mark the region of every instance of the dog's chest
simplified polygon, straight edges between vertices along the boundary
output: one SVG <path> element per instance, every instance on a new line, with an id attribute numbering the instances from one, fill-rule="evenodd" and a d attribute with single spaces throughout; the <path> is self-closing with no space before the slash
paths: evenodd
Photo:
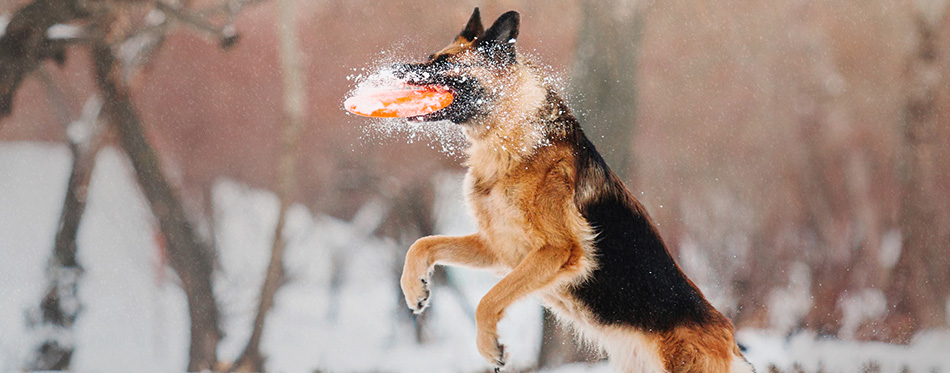
<path id="1" fill-rule="evenodd" d="M 512 266 L 517 265 L 529 250 L 535 238 L 528 220 L 530 213 L 527 208 L 530 204 L 526 199 L 530 196 L 527 190 L 531 187 L 522 181 L 517 181 L 508 175 L 497 176 L 492 178 L 479 177 L 470 172 L 466 179 L 468 201 L 477 221 L 481 234 L 488 242 L 491 249 L 501 258 Z"/>

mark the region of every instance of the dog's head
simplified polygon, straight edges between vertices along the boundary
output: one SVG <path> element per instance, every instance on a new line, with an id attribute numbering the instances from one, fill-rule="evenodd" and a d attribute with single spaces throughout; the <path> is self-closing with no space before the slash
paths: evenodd
<path id="1" fill-rule="evenodd" d="M 519 63 L 515 49 L 515 42 L 519 31 L 520 15 L 515 11 L 510 11 L 500 16 L 486 31 L 483 27 L 478 8 L 476 8 L 465 27 L 448 46 L 430 56 L 426 62 L 411 64 L 400 64 L 395 66 L 395 75 L 410 85 L 423 86 L 438 86 L 449 89 L 454 95 L 453 101 L 447 108 L 425 115 L 409 119 L 416 121 L 426 121 L 449 120 L 458 124 L 474 125 L 493 115 L 495 111 L 501 110 L 497 104 L 505 92 L 502 88 L 510 88 L 513 82 L 511 78 L 516 72 Z"/>

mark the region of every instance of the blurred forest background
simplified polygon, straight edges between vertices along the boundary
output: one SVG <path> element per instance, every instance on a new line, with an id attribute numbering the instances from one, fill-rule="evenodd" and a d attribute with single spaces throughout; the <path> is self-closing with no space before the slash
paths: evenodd
<path id="1" fill-rule="evenodd" d="M 950 301 L 950 161 L 950 95 L 950 11 L 945 0 L 836 0 L 768 2 L 749 0 L 364 1 L 280 0 L 10 0 L 0 7 L 0 147 L 24 141 L 68 144 L 73 161 L 63 211 L 51 250 L 45 295 L 34 294 L 45 324 L 68 330 L 81 312 L 69 305 L 83 279 L 75 236 L 82 217 L 85 189 L 99 149 L 114 147 L 126 154 L 156 222 L 155 241 L 187 296 L 190 331 L 188 369 L 263 369 L 260 343 L 265 317 L 284 278 L 282 235 L 275 238 L 252 332 L 242 353 L 232 361 L 217 355 L 223 321 L 213 290 L 217 256 L 212 189 L 223 178 L 279 195 L 278 233 L 291 205 L 351 222 L 368 203 L 383 206 L 379 221 L 362 233 L 395 241 L 402 251 L 380 253 L 399 258 L 414 238 L 433 233 L 440 174 L 462 171 L 459 160 L 423 144 L 365 137 L 366 120 L 345 114 L 340 104 L 355 83 L 349 78 L 388 54 L 422 59 L 451 40 L 477 5 L 487 20 L 513 8 L 523 15 L 518 48 L 560 72 L 565 94 L 594 142 L 651 213 L 682 267 L 738 328 L 772 329 L 788 335 L 803 331 L 841 339 L 909 343 L 919 331 L 948 328 Z M 570 338 L 545 317 L 538 366 L 597 358 L 571 348 Z M 30 369 L 65 369 L 75 346 L 52 338 L 39 343 Z"/>

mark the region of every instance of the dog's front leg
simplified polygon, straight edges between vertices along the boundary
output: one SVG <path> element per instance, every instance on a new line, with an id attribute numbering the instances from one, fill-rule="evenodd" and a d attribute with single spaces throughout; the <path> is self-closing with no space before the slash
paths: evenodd
<path id="1" fill-rule="evenodd" d="M 576 273 L 579 269 L 569 263 L 573 259 L 579 258 L 580 248 L 575 245 L 547 245 L 533 251 L 527 255 L 519 265 L 493 287 L 481 300 L 476 311 L 477 337 L 477 346 L 480 352 L 488 361 L 496 366 L 496 370 L 504 366 L 506 359 L 503 346 L 497 341 L 497 324 L 501 319 L 506 308 L 519 299 L 535 291 L 557 282 Z"/>
<path id="2" fill-rule="evenodd" d="M 460 237 L 440 236 L 430 236 L 419 239 L 412 245 L 407 253 L 401 281 L 401 285 L 408 306 L 415 313 L 420 313 L 428 306 L 430 275 L 432 270 L 436 264 L 448 264 L 479 268 L 489 268 L 498 266 L 498 261 L 494 254 L 487 249 L 481 238 L 474 234 Z"/>

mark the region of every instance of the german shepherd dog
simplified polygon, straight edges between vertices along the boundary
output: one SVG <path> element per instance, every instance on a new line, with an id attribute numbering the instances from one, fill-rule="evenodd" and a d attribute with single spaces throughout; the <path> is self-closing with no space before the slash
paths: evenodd
<path id="1" fill-rule="evenodd" d="M 408 306 L 418 314 L 428 306 L 430 273 L 436 264 L 464 266 L 492 270 L 505 276 L 481 299 L 476 311 L 478 352 L 498 369 L 506 363 L 504 348 L 497 340 L 497 324 L 510 304 L 532 293 L 561 320 L 570 323 L 584 339 L 606 352 L 614 367 L 624 372 L 750 372 L 754 370 L 738 349 L 731 322 L 716 310 L 678 267 L 643 206 L 629 192 L 582 131 L 575 116 L 544 78 L 543 71 L 516 52 L 515 42 L 519 32 L 520 16 L 515 10 L 505 13 L 484 31 L 477 7 L 463 30 L 447 47 L 431 55 L 425 63 L 395 65 L 396 77 L 413 86 L 440 86 L 454 93 L 454 101 L 444 109 L 410 119 L 414 121 L 449 120 L 460 125 L 468 140 L 465 185 L 468 203 L 477 220 L 478 233 L 459 237 L 431 236 L 418 239 L 408 251 L 400 283 Z"/>

